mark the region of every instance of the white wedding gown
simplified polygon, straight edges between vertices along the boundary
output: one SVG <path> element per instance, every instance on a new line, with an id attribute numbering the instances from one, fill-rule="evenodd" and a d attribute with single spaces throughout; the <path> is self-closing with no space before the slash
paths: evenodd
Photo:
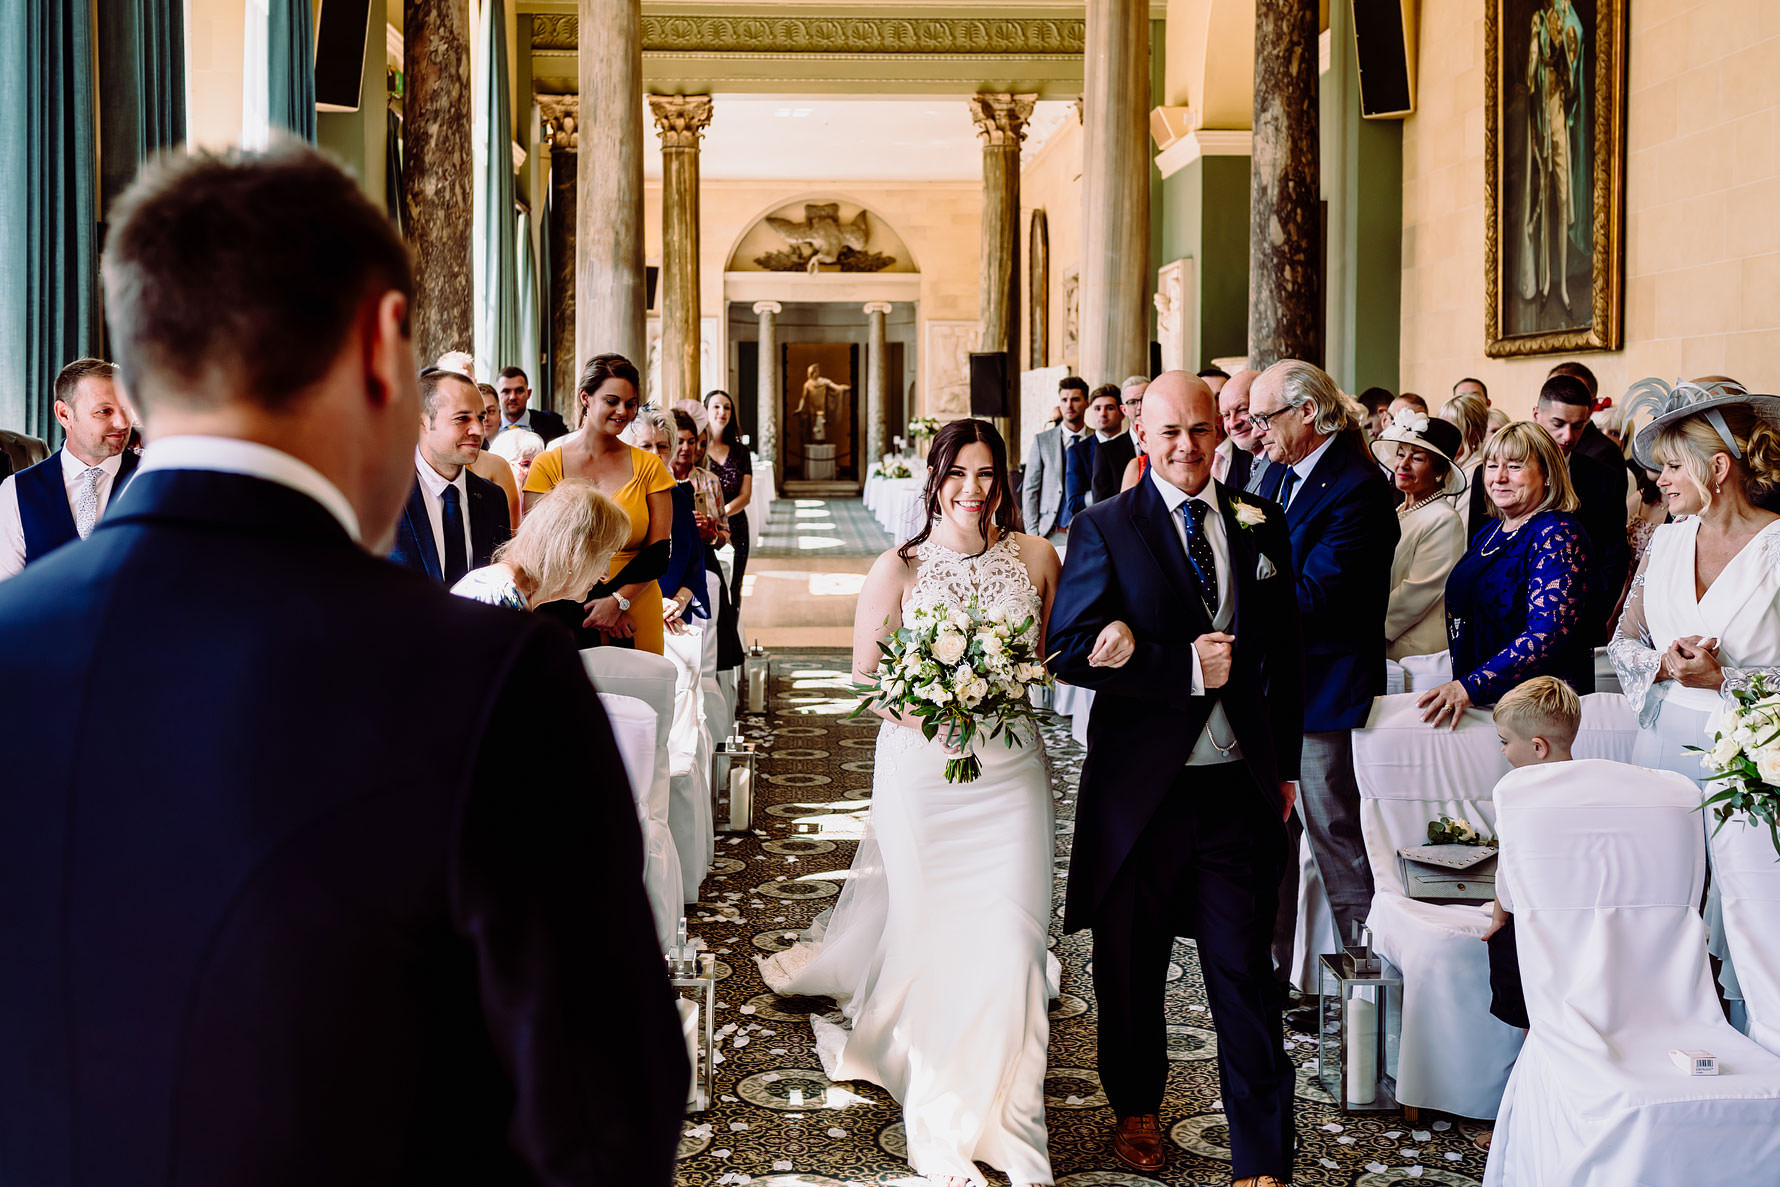
<path id="1" fill-rule="evenodd" d="M 983 771 L 974 782 L 951 784 L 944 780 L 945 750 L 916 731 L 885 721 L 878 736 L 870 817 L 827 930 L 762 962 L 763 979 L 777 993 L 834 997 L 846 1017 L 845 1027 L 812 1017 L 817 1051 L 830 1080 L 868 1080 L 884 1087 L 903 1104 L 909 1164 L 918 1174 L 986 1181 L 975 1160 L 1002 1170 L 1013 1184 L 1051 1184 L 1043 1095 L 1048 1037 L 1048 1000 L 1056 991 L 1046 942 L 1052 890 L 1053 815 L 1043 748 L 1038 738 L 1023 739 L 1010 750 L 1001 738 L 974 743 Z M 915 587 L 903 606 L 964 607 L 974 595 L 983 614 L 1001 606 L 1038 621 L 1042 605 L 1010 536 L 973 559 L 928 542 L 919 548 Z"/>

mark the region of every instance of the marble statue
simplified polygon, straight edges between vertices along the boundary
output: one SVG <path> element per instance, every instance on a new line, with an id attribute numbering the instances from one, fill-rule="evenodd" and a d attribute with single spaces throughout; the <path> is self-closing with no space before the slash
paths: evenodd
<path id="1" fill-rule="evenodd" d="M 803 386 L 799 403 L 792 415 L 810 417 L 810 423 L 804 440 L 810 443 L 825 443 L 830 398 L 834 396 L 844 397 L 850 390 L 850 385 L 838 384 L 820 375 L 819 364 L 811 363 L 807 370 L 807 379 Z"/>

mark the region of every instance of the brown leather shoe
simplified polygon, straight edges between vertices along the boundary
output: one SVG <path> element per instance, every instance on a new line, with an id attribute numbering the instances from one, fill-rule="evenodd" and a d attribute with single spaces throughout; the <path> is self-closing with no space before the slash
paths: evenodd
<path id="1" fill-rule="evenodd" d="M 1115 1158 L 1131 1169 L 1146 1173 L 1156 1172 L 1164 1169 L 1165 1157 L 1157 1114 L 1147 1114 L 1123 1118 L 1118 1121 L 1112 1140 L 1112 1150 Z"/>
<path id="2" fill-rule="evenodd" d="M 1270 1175 L 1260 1175 L 1262 1176 L 1249 1177 L 1233 1181 L 1233 1187 L 1290 1187 L 1286 1181 Z"/>

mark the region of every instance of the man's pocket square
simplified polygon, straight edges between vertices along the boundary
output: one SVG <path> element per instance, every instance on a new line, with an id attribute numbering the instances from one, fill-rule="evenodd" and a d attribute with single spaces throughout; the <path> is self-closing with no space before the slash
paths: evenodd
<path id="1" fill-rule="evenodd" d="M 1258 580 L 1268 579 L 1276 575 L 1278 570 L 1274 563 L 1263 553 L 1259 558 L 1256 574 Z"/>

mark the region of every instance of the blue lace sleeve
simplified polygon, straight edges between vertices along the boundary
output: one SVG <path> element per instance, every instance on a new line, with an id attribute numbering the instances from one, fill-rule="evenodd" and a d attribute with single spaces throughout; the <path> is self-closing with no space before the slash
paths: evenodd
<path id="1" fill-rule="evenodd" d="M 1529 543 L 1532 556 L 1526 591 L 1528 609 L 1526 625 L 1522 632 L 1470 674 L 1458 677 L 1475 704 L 1489 705 L 1523 681 L 1549 667 L 1549 658 L 1578 626 L 1586 586 L 1584 549 L 1575 526 L 1561 519 L 1532 527 L 1535 534 Z"/>

